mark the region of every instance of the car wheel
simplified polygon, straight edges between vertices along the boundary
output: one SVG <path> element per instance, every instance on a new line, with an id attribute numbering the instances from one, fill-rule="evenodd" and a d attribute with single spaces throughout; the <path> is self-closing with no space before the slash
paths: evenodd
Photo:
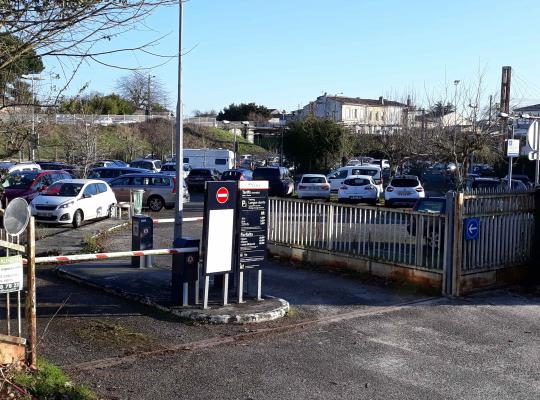
<path id="1" fill-rule="evenodd" d="M 162 198 L 158 196 L 151 196 L 148 200 L 148 207 L 149 207 L 151 211 L 157 212 L 161 210 L 164 206 L 164 202 Z"/>
<path id="2" fill-rule="evenodd" d="M 81 210 L 77 210 L 74 214 L 72 224 L 74 228 L 76 228 L 80 227 L 83 221 L 83 214 Z"/>

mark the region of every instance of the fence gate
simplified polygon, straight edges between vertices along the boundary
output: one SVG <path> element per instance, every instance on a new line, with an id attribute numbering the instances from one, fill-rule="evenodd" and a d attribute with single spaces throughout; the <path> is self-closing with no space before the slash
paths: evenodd
<path id="1" fill-rule="evenodd" d="M 534 247 L 535 205 L 535 193 L 530 191 L 507 191 L 505 192 L 473 192 L 457 193 L 455 201 L 455 215 L 456 226 L 454 232 L 454 294 L 458 295 L 462 292 L 483 286 L 496 283 L 498 274 L 512 274 L 511 270 L 527 264 L 532 258 Z"/>
<path id="2" fill-rule="evenodd" d="M 0 306 L 3 310 L 1 313 L 3 322 L 0 326 L 0 363 L 10 363 L 26 361 L 31 367 L 36 365 L 36 341 L 37 337 L 36 324 L 35 250 L 35 220 L 31 217 L 26 230 L 17 235 L 8 234 L 2 225 L 0 229 Z M 26 280 L 26 285 L 14 282 L 20 279 L 13 276 L 18 275 L 23 264 L 24 259 L 24 273 L 22 281 Z M 24 314 L 26 321 L 26 332 L 23 332 L 23 306 L 27 306 Z M 3 210 L 0 210 L 0 214 L 3 220 Z"/>

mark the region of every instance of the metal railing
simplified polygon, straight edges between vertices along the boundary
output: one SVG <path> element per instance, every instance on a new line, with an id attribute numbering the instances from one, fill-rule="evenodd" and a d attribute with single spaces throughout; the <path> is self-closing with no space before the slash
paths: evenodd
<path id="1" fill-rule="evenodd" d="M 442 272 L 445 262 L 445 245 L 447 234 L 446 215 L 432 215 L 405 210 L 392 210 L 379 207 L 357 206 L 278 198 L 270 198 L 269 203 L 269 242 L 297 247 L 320 250 L 367 258 L 408 267 L 423 268 L 433 271 Z"/>
<path id="2" fill-rule="evenodd" d="M 465 240 L 462 249 L 462 272 L 477 272 L 481 270 L 492 270 L 525 264 L 531 259 L 534 245 L 534 211 L 535 207 L 534 192 L 512 191 L 499 193 L 465 194 L 463 198 L 463 218 L 478 218 L 480 228 L 478 240 Z"/>

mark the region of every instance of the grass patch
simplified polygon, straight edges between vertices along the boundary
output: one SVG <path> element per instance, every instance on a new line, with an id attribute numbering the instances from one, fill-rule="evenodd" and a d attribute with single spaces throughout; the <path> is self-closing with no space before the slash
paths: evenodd
<path id="1" fill-rule="evenodd" d="M 148 344 L 153 340 L 148 336 L 141 333 L 133 332 L 124 326 L 121 325 L 98 320 L 91 320 L 87 321 L 83 321 L 80 326 L 78 326 L 75 332 L 81 339 L 104 345 L 114 345 L 120 347 L 135 347 Z"/>
<path id="2" fill-rule="evenodd" d="M 286 316 L 292 318 L 298 316 L 298 309 L 296 307 L 290 306 L 288 311 L 287 312 Z"/>
<path id="3" fill-rule="evenodd" d="M 38 359 L 37 371 L 13 371 L 8 379 L 24 391 L 28 393 L 28 395 L 23 394 L 8 385 L 4 385 L 4 391 L 0 391 L 0 398 L 29 399 L 35 398 L 46 400 L 66 399 L 75 400 L 97 400 L 98 396 L 89 389 L 79 385 L 75 385 L 67 375 L 58 367 L 41 358 Z"/>
<path id="4" fill-rule="evenodd" d="M 81 250 L 83 254 L 98 253 L 102 252 L 103 251 L 103 247 L 101 245 L 98 237 L 93 237 L 89 236 L 85 238 L 83 242 L 83 246 Z"/>

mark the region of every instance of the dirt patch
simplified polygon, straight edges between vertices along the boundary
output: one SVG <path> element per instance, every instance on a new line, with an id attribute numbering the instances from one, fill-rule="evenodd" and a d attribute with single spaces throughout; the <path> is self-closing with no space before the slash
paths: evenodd
<path id="1" fill-rule="evenodd" d="M 130 329 L 120 324 L 96 319 L 85 321 L 81 321 L 81 324 L 75 330 L 76 335 L 83 339 L 83 340 L 93 342 L 100 345 L 112 345 L 117 347 L 138 348 L 149 346 L 154 342 L 153 338 L 141 333 L 131 331 Z"/>

